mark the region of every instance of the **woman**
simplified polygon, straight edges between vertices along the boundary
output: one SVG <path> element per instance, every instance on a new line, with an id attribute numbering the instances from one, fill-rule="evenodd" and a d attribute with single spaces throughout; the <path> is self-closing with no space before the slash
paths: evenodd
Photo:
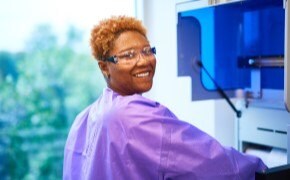
<path id="1" fill-rule="evenodd" d="M 63 179 L 107 179 L 111 180 L 122 179 L 126 180 L 181 179 L 187 180 L 202 179 L 243 179 L 247 180 L 254 179 L 255 172 L 267 169 L 261 160 L 255 157 L 243 154 L 231 148 L 223 147 L 213 138 L 188 123 L 181 121 L 167 108 L 155 101 L 142 97 L 142 93 L 149 91 L 152 86 L 156 63 L 155 48 L 151 47 L 146 35 L 146 31 L 141 22 L 131 17 L 119 16 L 104 20 L 91 31 L 91 46 L 94 57 L 98 60 L 98 64 L 107 82 L 107 86 L 99 98 L 77 116 L 71 128 L 65 148 L 64 171 Z"/>

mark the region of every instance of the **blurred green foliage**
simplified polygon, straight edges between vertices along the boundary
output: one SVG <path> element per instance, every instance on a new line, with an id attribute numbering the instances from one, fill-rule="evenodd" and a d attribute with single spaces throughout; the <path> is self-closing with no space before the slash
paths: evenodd
<path id="1" fill-rule="evenodd" d="M 82 32 L 74 27 L 69 27 L 65 37 L 62 43 L 59 42 L 59 37 L 54 33 L 52 28 L 48 25 L 39 25 L 31 35 L 23 52 L 16 53 L 0 52 L 0 163 L 0 179 L 62 179 L 63 152 L 66 139 L 69 129 L 76 115 L 85 107 L 94 101 L 100 94 L 105 84 L 96 62 L 88 52 L 84 51 L 82 46 L 88 46 L 88 44 L 83 44 L 83 36 Z"/>

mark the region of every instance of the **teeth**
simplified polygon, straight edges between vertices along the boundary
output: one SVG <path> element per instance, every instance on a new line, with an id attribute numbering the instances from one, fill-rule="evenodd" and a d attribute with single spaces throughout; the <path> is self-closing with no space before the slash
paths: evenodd
<path id="1" fill-rule="evenodd" d="M 146 72 L 144 73 L 137 74 L 134 76 L 139 77 L 144 77 L 149 76 L 149 72 Z"/>

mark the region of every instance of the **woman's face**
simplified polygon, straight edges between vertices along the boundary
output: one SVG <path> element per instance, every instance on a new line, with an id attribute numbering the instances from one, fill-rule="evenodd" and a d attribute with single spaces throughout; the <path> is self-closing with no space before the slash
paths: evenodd
<path id="1" fill-rule="evenodd" d="M 154 55 L 148 56 L 144 55 L 141 53 L 145 49 L 150 47 L 148 40 L 141 34 L 135 31 L 127 31 L 120 34 L 115 41 L 113 47 L 110 52 L 110 56 L 116 55 L 120 57 L 120 61 L 115 64 L 111 62 L 106 61 L 106 66 L 108 78 L 107 83 L 110 88 L 116 92 L 122 95 L 130 95 L 136 93 L 141 93 L 149 91 L 151 89 L 153 82 L 153 77 L 155 72 L 156 60 Z M 121 62 L 121 58 L 130 52 L 135 52 L 136 57 L 128 63 Z"/>

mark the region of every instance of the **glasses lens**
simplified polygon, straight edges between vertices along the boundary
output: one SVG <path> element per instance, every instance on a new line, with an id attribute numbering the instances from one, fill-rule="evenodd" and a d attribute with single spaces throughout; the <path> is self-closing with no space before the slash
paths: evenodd
<path id="1" fill-rule="evenodd" d="M 122 53 L 118 55 L 113 56 L 115 60 L 114 64 L 115 63 L 126 64 L 130 64 L 135 63 L 140 59 L 140 55 L 144 58 L 148 59 L 153 58 L 156 53 L 156 51 L 155 47 L 145 47 L 144 49 L 138 52 L 139 51 L 133 50 L 127 51 Z"/>

